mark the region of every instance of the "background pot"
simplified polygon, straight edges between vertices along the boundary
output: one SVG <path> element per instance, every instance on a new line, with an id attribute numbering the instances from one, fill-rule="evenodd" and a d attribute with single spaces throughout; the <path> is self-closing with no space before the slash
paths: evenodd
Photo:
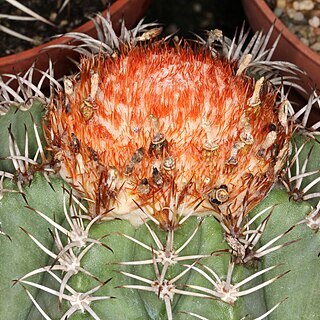
<path id="1" fill-rule="evenodd" d="M 46 48 L 53 45 L 66 44 L 70 41 L 70 38 L 64 37 L 60 37 L 44 44 L 25 51 L 0 58 L 0 74 L 11 73 L 19 73 L 28 70 L 35 61 L 37 69 L 44 70 L 48 69 L 48 59 L 50 58 L 55 64 L 55 77 L 58 78 L 65 74 L 70 62 L 67 58 L 67 51 L 59 48 Z M 137 22 L 142 18 L 151 1 L 152 0 L 118 0 L 110 6 L 110 12 L 111 20 L 116 33 L 120 30 L 121 21 L 124 20 L 127 28 L 129 29 L 134 27 Z M 95 27 L 92 21 L 89 21 L 81 26 L 73 30 L 73 32 L 78 32 L 85 33 L 92 36 L 96 35 Z M 106 15 L 106 10 L 101 14 Z M 70 56 L 70 51 L 68 51 L 68 56 Z"/>
<path id="2" fill-rule="evenodd" d="M 306 75 L 301 77 L 301 86 L 306 90 L 306 94 L 299 91 L 299 95 L 293 93 L 292 99 L 299 107 L 305 103 L 305 99 L 309 96 L 311 89 L 320 88 L 320 55 L 315 52 L 308 47 L 283 24 L 272 11 L 264 0 L 242 0 L 242 2 L 245 13 L 253 31 L 258 31 L 262 30 L 266 33 L 272 26 L 274 23 L 274 30 L 271 38 L 271 42 L 276 40 L 276 39 L 281 32 L 281 38 L 274 52 L 273 60 L 279 60 L 292 62 L 306 72 Z M 319 110 L 314 110 L 310 118 L 312 123 L 320 120 L 320 114 Z M 304 99 L 300 98 L 302 94 Z"/>

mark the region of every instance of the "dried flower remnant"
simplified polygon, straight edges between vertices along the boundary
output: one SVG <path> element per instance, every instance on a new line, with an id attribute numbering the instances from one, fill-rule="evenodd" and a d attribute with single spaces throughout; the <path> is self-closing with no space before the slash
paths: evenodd
<path id="1" fill-rule="evenodd" d="M 241 204 L 247 191 L 247 187 L 253 176 L 254 186 L 247 196 L 250 200 L 246 214 L 263 198 L 277 178 L 278 170 L 274 170 L 275 165 L 280 168 L 285 160 L 285 152 L 291 133 L 290 124 L 283 128 L 283 106 L 277 102 L 276 91 L 262 78 L 257 81 L 241 73 L 237 75 L 236 66 L 218 57 L 212 57 L 209 50 L 180 45 L 179 50 L 155 43 L 144 48 L 140 47 L 120 51 L 116 58 L 100 58 L 83 59 L 79 79 L 71 79 L 74 87 L 72 95 L 68 95 L 69 109 L 66 113 L 63 94 L 59 94 L 49 107 L 48 115 L 47 140 L 56 157 L 61 161 L 61 175 L 91 202 L 90 212 L 94 216 L 108 211 L 108 217 L 126 217 L 136 224 L 141 224 L 142 207 L 155 216 L 162 215 L 164 208 L 171 208 L 174 201 L 179 214 L 185 214 L 200 199 L 205 200 L 196 212 L 204 211 L 207 204 L 220 214 L 226 215 L 231 211 L 236 217 L 241 210 Z M 223 196 L 223 201 L 212 203 L 210 196 L 214 193 Z M 90 100 L 90 108 L 84 113 L 84 104 Z M 275 129 L 271 140 L 269 127 L 273 125 Z M 77 140 L 77 152 L 74 151 L 75 136 Z M 95 150 L 95 161 L 89 150 Z M 114 174 L 112 181 L 108 178 L 112 170 Z"/>

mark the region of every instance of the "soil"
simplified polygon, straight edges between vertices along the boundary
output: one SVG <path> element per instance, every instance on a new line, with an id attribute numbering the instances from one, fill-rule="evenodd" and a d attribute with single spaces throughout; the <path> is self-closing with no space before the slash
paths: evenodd
<path id="1" fill-rule="evenodd" d="M 241 1 L 229 0 L 160 0 L 153 0 L 149 9 L 146 13 L 146 22 L 158 22 L 164 24 L 164 34 L 166 35 L 175 32 L 186 38 L 194 37 L 192 33 L 203 35 L 208 30 L 217 28 L 223 30 L 228 37 L 233 37 L 237 27 L 240 27 L 245 20 L 245 16 L 242 9 Z M 0 24 L 4 25 L 28 36 L 37 39 L 41 43 L 49 41 L 52 36 L 70 31 L 84 22 L 88 20 L 88 14 L 92 15 L 105 9 L 109 0 L 70 0 L 68 6 L 59 14 L 54 22 L 58 26 L 55 28 L 41 22 L 32 22 L 14 21 L 5 19 L 1 19 Z M 22 3 L 44 17 L 50 20 L 58 12 L 63 0 L 23 0 Z M 12 37 L 0 31 L 0 56 L 22 51 L 34 46 L 25 41 Z M 14 8 L 3 0 L 0 0 L 0 13 L 16 15 L 26 15 Z"/>
<path id="2" fill-rule="evenodd" d="M 242 5 L 240 0 L 176 0 L 153 0 L 152 4 L 146 15 L 146 21 L 151 22 L 158 22 L 164 24 L 164 33 L 167 35 L 177 31 L 180 36 L 187 38 L 193 37 L 191 33 L 195 33 L 201 36 L 205 31 L 217 28 L 223 31 L 226 36 L 233 37 L 236 30 L 240 28 L 245 20 L 245 15 L 243 11 Z M 249 24 L 246 24 L 246 29 L 249 29 Z"/>
<path id="3" fill-rule="evenodd" d="M 105 0 L 70 0 L 68 4 L 61 13 L 58 13 L 64 0 L 23 0 L 21 3 L 45 18 L 53 22 L 57 27 L 53 27 L 40 21 L 18 21 L 6 19 L 1 19 L 0 24 L 15 31 L 37 40 L 38 44 L 46 42 L 50 40 L 52 36 L 67 32 L 89 20 L 88 13 L 92 16 L 96 13 L 102 11 L 106 8 L 109 1 Z M 0 56 L 16 53 L 34 47 L 32 43 L 17 38 L 0 31 L 0 35 L 1 39 L 0 44 Z M 0 13 L 21 16 L 25 16 L 27 15 L 5 1 L 0 0 Z"/>

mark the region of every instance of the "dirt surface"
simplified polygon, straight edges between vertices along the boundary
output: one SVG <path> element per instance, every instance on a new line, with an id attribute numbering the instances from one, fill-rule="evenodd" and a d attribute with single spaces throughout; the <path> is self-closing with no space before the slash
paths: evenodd
<path id="1" fill-rule="evenodd" d="M 36 40 L 36 44 L 40 44 L 49 41 L 52 36 L 70 31 L 88 20 L 88 15 L 92 15 L 105 9 L 108 1 L 104 0 L 70 0 L 68 4 L 60 14 L 59 10 L 65 0 L 20 0 L 21 3 L 35 12 L 54 23 L 55 27 L 49 25 L 39 21 L 19 21 L 7 19 L 0 19 L 0 24 L 15 31 L 32 38 Z M 2 56 L 32 48 L 34 44 L 17 38 L 0 31 L 0 56 Z M 4 14 L 20 16 L 27 16 L 27 15 L 3 0 L 0 0 L 0 13 Z"/>
<path id="2" fill-rule="evenodd" d="M 169 34 L 177 31 L 180 36 L 187 38 L 193 37 L 192 33 L 203 35 L 205 30 L 217 28 L 222 29 L 227 36 L 232 37 L 237 27 L 241 26 L 245 18 L 242 8 L 241 1 L 231 0 L 154 0 L 146 14 L 146 22 L 158 22 L 164 24 L 164 34 Z M 35 38 L 39 43 L 48 42 L 53 35 L 70 31 L 77 26 L 88 20 L 88 15 L 101 11 L 106 7 L 107 0 L 71 0 L 66 8 L 59 14 L 57 14 L 64 0 L 25 0 L 20 2 L 22 3 L 46 18 L 52 21 L 57 27 L 53 27 L 38 21 L 33 22 L 27 21 L 14 21 L 6 19 L 1 19 L 0 24 L 26 35 Z M 33 47 L 33 44 L 18 39 L 0 32 L 0 56 L 6 55 Z M 0 0 L 0 13 L 4 14 L 19 15 L 26 15 L 2 0 Z"/>
<path id="3" fill-rule="evenodd" d="M 150 8 L 146 14 L 146 19 L 148 22 L 152 22 L 156 21 L 164 24 L 164 32 L 167 34 L 178 31 L 178 34 L 187 38 L 192 37 L 191 33 L 195 33 L 200 35 L 204 33 L 204 31 L 217 28 L 223 30 L 228 37 L 233 37 L 235 31 L 237 27 L 241 27 L 245 17 L 240 0 L 167 0 L 154 0 Z M 248 23 L 246 28 L 249 28 Z"/>

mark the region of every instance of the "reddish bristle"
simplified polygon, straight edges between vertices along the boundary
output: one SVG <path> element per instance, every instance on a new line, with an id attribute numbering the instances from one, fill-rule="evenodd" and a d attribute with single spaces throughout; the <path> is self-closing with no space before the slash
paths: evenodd
<path id="1" fill-rule="evenodd" d="M 83 61 L 79 82 L 74 79 L 74 93 L 65 97 L 59 96 L 50 109 L 48 115 L 49 129 L 53 132 L 54 140 L 48 139 L 55 153 L 63 159 L 62 171 L 64 176 L 69 177 L 77 189 L 96 203 L 101 173 L 116 170 L 116 186 L 110 186 L 107 177 L 103 182 L 111 189 L 115 189 L 115 205 L 126 208 L 119 211 L 128 214 L 134 206 L 131 197 L 152 209 L 152 214 L 164 207 L 170 207 L 170 193 L 175 185 L 175 193 L 183 192 L 186 183 L 191 182 L 193 186 L 184 197 L 189 204 L 194 203 L 195 199 L 208 198 L 208 194 L 222 185 L 227 186 L 228 200 L 218 206 L 223 215 L 227 207 L 236 214 L 250 183 L 249 202 L 248 211 L 263 197 L 273 184 L 278 173 L 274 171 L 275 162 L 284 160 L 277 159 L 278 152 L 285 147 L 289 136 L 279 122 L 275 102 L 276 93 L 265 87 L 260 96 L 261 102 L 258 106 L 247 105 L 254 90 L 255 81 L 245 76 L 235 76 L 234 66 L 226 61 L 212 58 L 209 51 L 196 52 L 189 48 L 172 49 L 166 46 L 151 46 L 147 48 L 136 48 L 115 58 L 90 60 Z M 244 130 L 245 122 L 254 141 L 236 150 L 236 164 L 227 164 L 233 149 Z M 150 117 L 158 121 L 159 133 L 163 134 L 166 141 L 157 152 L 153 150 L 154 128 Z M 273 123 L 278 137 L 266 150 L 261 150 Z M 217 146 L 216 150 L 209 151 L 204 148 L 208 132 Z M 161 163 L 167 157 L 174 158 L 174 168 L 166 170 Z M 164 183 L 156 185 L 152 172 L 155 166 L 159 171 Z M 132 158 L 139 148 L 144 148 L 143 160 L 135 162 Z M 96 91 L 92 89 L 93 73 L 98 79 L 98 86 Z M 138 185 L 142 182 L 148 184 L 142 193 Z M 207 122 L 207 129 L 204 128 L 203 121 Z M 61 141 L 61 145 L 56 145 L 56 141 Z M 273 151 L 275 145 L 278 151 Z"/>

